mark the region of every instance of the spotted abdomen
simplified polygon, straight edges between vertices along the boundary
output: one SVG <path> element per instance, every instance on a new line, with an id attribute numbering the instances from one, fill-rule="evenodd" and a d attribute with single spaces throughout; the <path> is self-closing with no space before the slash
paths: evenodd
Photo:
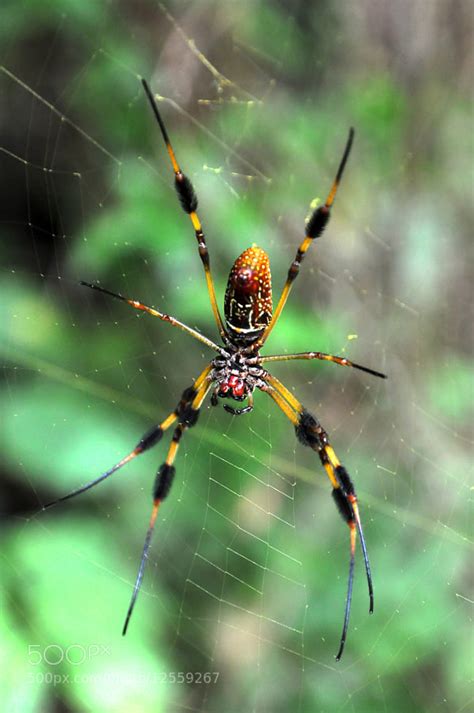
<path id="1" fill-rule="evenodd" d="M 235 261 L 229 275 L 225 297 L 224 311 L 227 327 L 235 341 L 250 344 L 259 337 L 271 319 L 273 309 L 270 265 L 268 256 L 264 250 L 256 246 L 252 246 L 243 252 Z"/>

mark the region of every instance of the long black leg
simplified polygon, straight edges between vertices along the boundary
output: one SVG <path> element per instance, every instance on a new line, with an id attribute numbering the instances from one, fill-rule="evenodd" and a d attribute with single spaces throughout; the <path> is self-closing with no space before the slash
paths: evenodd
<path id="1" fill-rule="evenodd" d="M 209 254 L 201 222 L 197 214 L 198 200 L 190 179 L 182 172 L 171 144 L 168 133 L 158 109 L 155 99 L 146 80 L 142 78 L 142 84 L 162 134 L 175 176 L 175 186 L 180 203 L 185 213 L 189 215 L 198 245 L 198 250 L 204 269 L 213 314 L 222 339 L 227 343 L 227 335 L 222 320 L 217 303 L 214 284 L 211 272 Z"/>
<path id="2" fill-rule="evenodd" d="M 258 340 L 253 345 L 253 349 L 258 350 L 264 344 L 277 322 L 285 305 L 291 290 L 293 283 L 298 275 L 301 263 L 305 255 L 313 240 L 321 236 L 330 218 L 331 211 L 347 160 L 352 146 L 354 135 L 354 129 L 351 127 L 343 155 L 333 184 L 326 200 L 325 204 L 315 209 L 306 225 L 306 236 L 299 246 L 294 259 L 290 266 L 285 284 L 280 298 L 271 320 Z"/>
<path id="3" fill-rule="evenodd" d="M 176 414 L 173 412 L 160 424 L 153 427 L 142 437 L 133 451 L 122 459 L 110 469 L 97 478 L 59 498 L 43 506 L 43 511 L 59 503 L 81 494 L 98 484 L 110 476 L 124 465 L 151 448 L 161 440 L 164 432 L 177 418 Z"/>
<path id="4" fill-rule="evenodd" d="M 148 529 L 146 535 L 139 567 L 130 603 L 128 608 L 122 633 L 125 636 L 141 586 L 153 532 L 160 504 L 166 497 L 170 491 L 175 474 L 174 462 L 181 438 L 185 431 L 196 424 L 202 404 L 211 386 L 211 379 L 207 376 L 198 390 L 194 392 L 194 396 L 186 401 L 182 401 L 182 406 L 179 416 L 180 421 L 174 432 L 165 462 L 159 468 L 155 481 L 153 492 L 153 506 Z"/>
<path id="5" fill-rule="evenodd" d="M 348 525 L 350 533 L 350 555 L 348 581 L 343 628 L 338 652 L 335 660 L 340 660 L 344 649 L 349 622 L 352 598 L 356 536 L 358 531 L 364 560 L 369 593 L 369 613 L 373 612 L 374 602 L 372 578 L 365 540 L 359 514 L 358 503 L 353 484 L 345 468 L 341 464 L 329 442 L 327 434 L 321 425 L 301 404 L 276 377 L 267 373 L 263 377 L 264 385 L 259 387 L 271 397 L 295 427 L 295 431 L 298 439 L 302 445 L 309 446 L 317 453 L 333 487 L 332 494 L 341 516 Z"/>
<path id="6" fill-rule="evenodd" d="M 179 418 L 181 418 L 189 404 L 193 400 L 202 384 L 208 377 L 212 367 L 209 364 L 198 377 L 192 386 L 186 389 L 183 393 L 180 401 L 173 412 L 168 415 L 161 423 L 152 427 L 140 440 L 132 451 L 111 468 L 97 478 L 59 498 L 43 506 L 42 511 L 83 493 L 100 483 L 133 459 L 156 445 L 161 439 L 165 431 Z"/>

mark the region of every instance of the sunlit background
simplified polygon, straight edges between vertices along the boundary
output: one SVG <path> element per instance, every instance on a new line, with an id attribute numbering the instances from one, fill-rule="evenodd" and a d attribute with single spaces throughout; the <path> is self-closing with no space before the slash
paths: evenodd
<path id="1" fill-rule="evenodd" d="M 472 3 L 443 0 L 332 2 L 108 2 L 60 0 L 54 3 L 3 2 L 0 22 L 1 302 L 3 509 L 1 579 L 3 711 L 330 712 L 468 711 L 472 700 L 472 519 L 467 508 L 472 496 L 472 274 L 468 271 L 472 244 Z M 369 617 L 364 569 L 358 552 L 351 623 L 344 658 L 335 663 L 342 625 L 349 553 L 348 530 L 333 504 L 330 485 L 315 453 L 298 445 L 291 425 L 266 395 L 257 393 L 255 412 L 238 419 L 206 403 L 197 426 L 182 438 L 173 490 L 161 509 L 143 585 L 126 638 L 121 635 L 151 509 L 151 490 L 156 470 L 165 457 L 168 439 L 86 494 L 41 513 L 41 506 L 101 474 L 133 449 L 143 432 L 170 412 L 213 354 L 178 330 L 78 284 L 81 278 L 144 301 L 217 338 L 193 231 L 176 198 L 167 154 L 139 82 L 142 75 L 151 82 L 180 161 L 197 188 L 220 304 L 231 265 L 239 253 L 255 242 L 270 254 L 275 298 L 279 293 L 311 209 L 328 194 L 351 124 L 357 136 L 328 229 L 307 255 L 286 310 L 265 349 L 267 354 L 320 349 L 387 372 L 387 382 L 326 362 L 297 362 L 275 365 L 273 371 L 322 422 L 357 488 L 374 577 L 375 613 Z"/>

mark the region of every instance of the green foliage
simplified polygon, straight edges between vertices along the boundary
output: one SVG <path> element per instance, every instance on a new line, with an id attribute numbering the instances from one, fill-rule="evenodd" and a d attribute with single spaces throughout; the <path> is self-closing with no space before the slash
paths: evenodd
<path id="1" fill-rule="evenodd" d="M 3 365 L 1 444 L 5 469 L 1 631 L 3 643 L 1 697 L 7 710 L 124 711 L 386 711 L 464 710 L 471 696 L 470 593 L 472 522 L 470 487 L 472 385 L 466 256 L 470 247 L 470 197 L 466 200 L 470 114 L 459 17 L 439 26 L 443 0 L 418 39 L 419 17 L 382 3 L 373 14 L 369 5 L 256 3 L 102 3 L 4 3 L 0 33 L 6 52 L 0 77 L 7 117 L 0 144 L 3 175 L 9 179 L 2 195 L 2 311 L 0 349 Z M 389 373 L 386 382 L 323 362 L 279 363 L 273 370 L 321 420 L 356 485 L 374 576 L 376 608 L 369 618 L 363 566 L 358 552 L 351 623 L 344 659 L 335 665 L 347 583 L 348 534 L 331 501 L 329 484 L 315 454 L 297 444 L 292 427 L 263 394 L 257 394 L 254 414 L 239 419 L 207 406 L 179 449 L 174 488 L 160 512 L 143 585 L 127 638 L 120 637 L 149 517 L 153 480 L 170 438 L 80 498 L 43 512 L 42 505 L 95 477 L 132 450 L 143 432 L 173 410 L 181 394 L 211 357 L 204 347 L 168 325 L 77 284 L 84 279 L 154 305 L 217 339 L 192 228 L 176 202 L 167 154 L 138 82 L 142 74 L 164 98 L 160 105 L 180 161 L 197 188 L 220 305 L 231 264 L 242 250 L 255 242 L 270 253 L 276 302 L 311 206 L 326 198 L 350 124 L 357 128 L 354 147 L 328 229 L 308 253 L 281 321 L 264 350 L 269 354 L 315 349 L 338 354 Z M 217 684 L 172 683 L 168 673 L 219 671 Z M 73 657 L 48 664 L 47 655 Z"/>

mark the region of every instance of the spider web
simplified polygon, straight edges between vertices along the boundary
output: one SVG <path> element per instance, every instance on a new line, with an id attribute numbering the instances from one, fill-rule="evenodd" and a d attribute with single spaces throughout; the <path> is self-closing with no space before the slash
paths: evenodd
<path id="1" fill-rule="evenodd" d="M 268 711 L 468 710 L 472 694 L 470 559 L 472 533 L 469 517 L 472 434 L 466 426 L 472 401 L 469 359 L 467 227 L 472 200 L 462 180 L 467 157 L 455 140 L 467 128 L 467 62 L 460 53 L 447 61 L 454 38 L 465 37 L 456 20 L 442 36 L 437 69 L 414 77 L 416 63 L 429 59 L 445 6 L 438 1 L 423 19 L 424 32 L 402 62 L 394 58 L 411 21 L 420 29 L 420 3 L 403 22 L 383 3 L 376 19 L 367 0 L 358 12 L 322 10 L 321 25 L 340 30 L 334 49 L 323 40 L 317 56 L 306 44 L 305 12 L 262 3 L 251 18 L 245 10 L 207 3 L 184 13 L 179 7 L 143 4 L 141 12 L 112 5 L 100 10 L 68 8 L 27 21 L 27 7 L 10 11 L 11 31 L 0 69 L 3 114 L 0 159 L 6 180 L 2 203 L 4 324 L 2 328 L 5 487 L 8 522 L 4 551 L 5 639 L 8 643 L 6 699 L 10 710 L 119 710 Z M 255 412 L 238 419 L 205 404 L 197 426 L 185 434 L 177 458 L 175 484 L 160 513 L 142 589 L 126 640 L 120 636 L 150 512 L 152 480 L 171 437 L 86 495 L 42 514 L 41 505 L 100 474 L 127 453 L 152 423 L 162 420 L 212 356 L 180 332 L 78 286 L 82 278 L 154 305 L 214 338 L 216 333 L 192 230 L 176 202 L 168 159 L 138 80 L 149 76 L 180 162 L 196 186 L 220 304 L 231 264 L 254 241 L 269 252 L 276 297 L 302 235 L 309 203 L 323 200 L 333 178 L 350 120 L 357 124 L 356 142 L 328 230 L 308 253 L 286 309 L 264 353 L 319 349 L 389 372 L 387 383 L 329 364 L 295 362 L 272 369 L 328 430 L 334 448 L 356 483 L 374 575 L 377 608 L 370 619 L 362 561 L 358 553 L 351 624 L 344 659 L 335 665 L 346 591 L 349 536 L 333 505 L 328 482 L 316 457 L 296 444 L 293 428 L 265 395 L 257 393 Z M 353 27 L 354 68 L 348 68 L 340 42 Z M 372 78 L 367 70 L 382 47 L 389 67 Z M 452 65 L 460 69 L 455 86 L 445 90 L 441 81 Z M 319 61 L 319 79 L 306 77 L 309 58 Z M 370 22 L 388 31 L 378 45 Z M 407 99 L 414 86 L 422 86 L 423 97 Z M 360 48 L 368 37 L 370 56 L 363 58 Z M 439 214 L 439 194 L 451 197 Z"/>

